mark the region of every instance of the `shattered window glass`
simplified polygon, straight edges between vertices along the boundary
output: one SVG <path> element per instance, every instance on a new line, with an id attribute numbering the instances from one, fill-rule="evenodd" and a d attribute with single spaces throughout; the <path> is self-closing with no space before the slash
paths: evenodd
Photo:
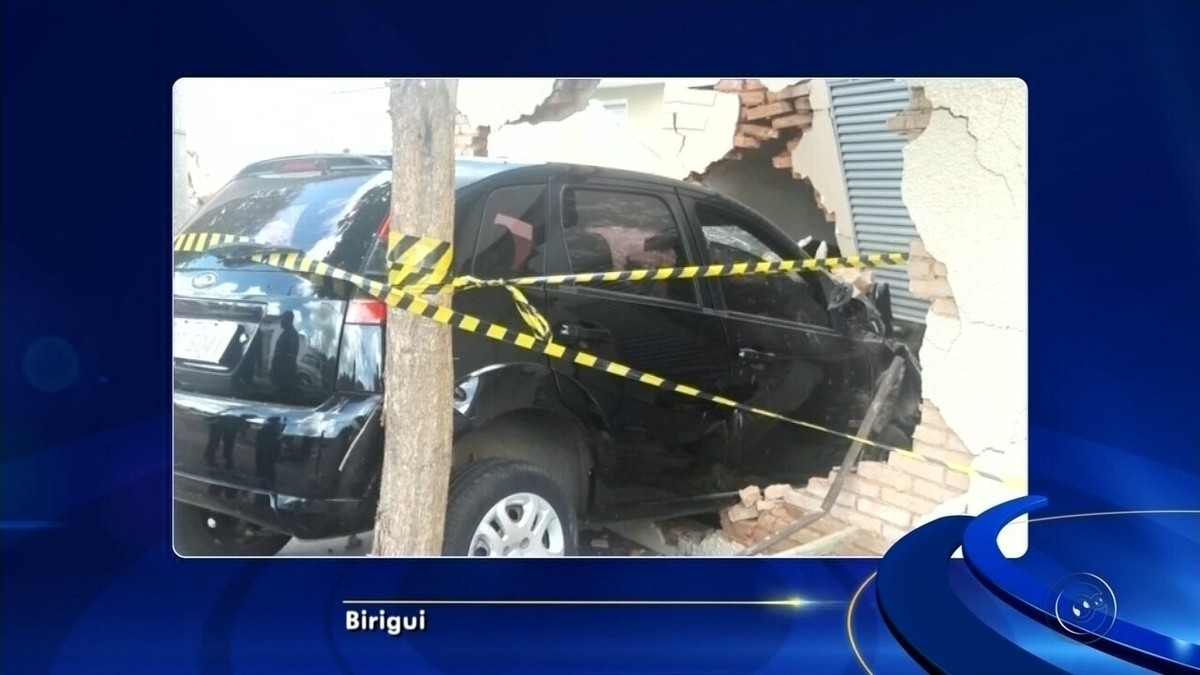
<path id="1" fill-rule="evenodd" d="M 799 273 L 789 272 L 766 275 L 748 275 L 718 278 L 726 308 L 730 311 L 764 317 L 828 326 L 829 320 L 827 313 L 814 296 L 813 288 Z M 778 253 L 751 232 L 746 224 L 737 217 L 699 202 L 695 207 L 711 264 L 777 262 L 783 259 Z"/>

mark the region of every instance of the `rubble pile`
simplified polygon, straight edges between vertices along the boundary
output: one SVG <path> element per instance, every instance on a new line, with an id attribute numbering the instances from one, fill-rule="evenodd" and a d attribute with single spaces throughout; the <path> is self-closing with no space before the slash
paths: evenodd
<path id="1" fill-rule="evenodd" d="M 787 484 L 777 484 L 764 487 L 749 486 L 739 491 L 740 501 L 720 511 L 721 528 L 727 538 L 745 547 L 753 546 L 805 516 L 820 511 L 819 500 L 811 494 Z M 782 553 L 796 547 L 806 545 L 846 529 L 846 524 L 833 518 L 824 517 L 763 551 L 767 555 Z M 869 556 L 874 554 L 860 547 L 853 540 L 839 544 L 835 550 L 828 551 L 823 554 Z"/>

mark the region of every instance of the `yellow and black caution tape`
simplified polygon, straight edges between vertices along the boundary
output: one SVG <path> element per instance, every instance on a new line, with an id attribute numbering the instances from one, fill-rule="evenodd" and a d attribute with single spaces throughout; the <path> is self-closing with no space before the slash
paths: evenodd
<path id="1" fill-rule="evenodd" d="M 894 253 L 807 260 L 666 268 L 634 271 L 483 280 L 470 277 L 449 278 L 452 245 L 436 239 L 403 235 L 389 237 L 389 284 L 384 284 L 312 259 L 297 252 L 252 252 L 255 244 L 267 250 L 271 247 L 237 235 L 196 233 L 176 236 L 173 247 L 176 252 L 202 252 L 218 246 L 245 244 L 252 248 L 234 254 L 255 262 L 302 274 L 321 276 L 348 283 L 395 308 L 433 320 L 444 325 L 661 389 L 737 410 L 855 441 L 958 473 L 978 475 L 1022 490 L 1025 484 L 1022 478 L 998 476 L 963 464 L 926 456 L 914 451 L 885 444 L 739 402 L 553 342 L 548 322 L 516 286 L 614 281 L 629 281 L 764 274 L 857 266 L 897 264 L 908 259 L 907 253 Z M 514 330 L 425 300 L 418 294 L 435 289 L 460 289 L 499 286 L 508 288 L 521 315 L 534 334 Z"/>

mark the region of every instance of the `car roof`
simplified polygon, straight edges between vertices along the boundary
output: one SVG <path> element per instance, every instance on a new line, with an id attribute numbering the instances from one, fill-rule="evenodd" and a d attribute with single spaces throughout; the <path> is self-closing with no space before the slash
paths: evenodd
<path id="1" fill-rule="evenodd" d="M 792 247 L 796 245 L 778 225 L 745 203 L 704 186 L 658 175 L 628 170 L 571 163 L 517 160 L 503 158 L 457 156 L 455 160 L 455 191 L 492 179 L 502 184 L 509 181 L 524 181 L 539 182 L 552 179 L 579 181 L 598 178 L 611 179 L 675 190 L 706 202 L 722 204 L 751 214 L 774 230 L 773 238 Z M 378 172 L 391 172 L 392 155 L 383 153 L 358 155 L 348 154 L 313 153 L 272 158 L 253 163 L 237 174 L 234 179 L 287 174 L 274 169 L 292 162 L 319 162 L 322 170 L 339 173 L 363 171 Z"/>
<path id="2" fill-rule="evenodd" d="M 614 168 L 556 162 L 545 162 L 485 157 L 455 157 L 456 187 L 462 187 L 500 174 L 513 173 L 532 179 L 602 177 L 652 184 L 662 187 L 686 189 L 690 191 L 718 197 L 722 195 L 702 186 L 653 174 Z M 234 179 L 256 176 L 278 175 L 290 164 L 310 162 L 329 171 L 385 171 L 391 168 L 391 155 L 382 153 L 360 154 L 314 153 L 276 157 L 257 161 L 240 170 Z"/>

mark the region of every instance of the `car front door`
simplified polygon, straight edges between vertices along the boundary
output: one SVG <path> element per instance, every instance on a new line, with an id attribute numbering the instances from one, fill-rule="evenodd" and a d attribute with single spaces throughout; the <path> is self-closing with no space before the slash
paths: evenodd
<path id="1" fill-rule="evenodd" d="M 731 364 L 722 319 L 706 304 L 707 289 L 694 279 L 548 286 L 545 311 L 557 343 L 704 391 L 724 393 L 728 385 Z M 566 401 L 583 395 L 593 399 L 604 415 L 611 441 L 600 459 L 601 477 L 606 484 L 654 486 L 680 495 L 695 492 L 695 477 L 706 474 L 713 459 L 704 449 L 723 446 L 729 412 L 705 401 L 562 360 L 553 360 Z M 630 181 L 589 177 L 552 183 L 551 235 L 548 242 L 547 275 L 683 266 L 697 261 L 696 243 L 685 231 L 686 222 L 678 196 L 672 188 Z"/>
<path id="2" fill-rule="evenodd" d="M 846 432 L 853 416 L 860 415 L 865 407 L 862 395 L 873 378 L 867 346 L 832 328 L 831 311 L 826 307 L 825 292 L 832 284 L 821 284 L 820 272 L 722 277 L 714 281 L 714 302 L 724 322 L 731 348 L 732 370 L 731 398 L 750 405 Z M 803 254 L 784 235 L 752 212 L 726 200 L 695 195 L 684 199 L 686 209 L 702 240 L 702 258 L 707 265 L 797 259 Z M 846 444 L 841 438 L 740 411 L 735 417 L 733 442 L 741 453 L 742 467 L 781 476 L 793 471 L 801 475 L 829 468 L 822 466 Z"/>

